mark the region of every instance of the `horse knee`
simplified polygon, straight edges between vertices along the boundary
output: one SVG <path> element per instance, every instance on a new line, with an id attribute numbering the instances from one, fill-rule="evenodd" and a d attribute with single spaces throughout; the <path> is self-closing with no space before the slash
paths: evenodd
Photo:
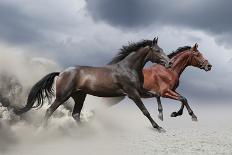
<path id="1" fill-rule="evenodd" d="M 187 103 L 188 102 L 186 98 L 182 96 L 178 99 L 182 102 L 185 103 Z"/>
<path id="2" fill-rule="evenodd" d="M 163 108 L 162 107 L 158 107 L 158 111 L 161 112 L 163 111 Z"/>

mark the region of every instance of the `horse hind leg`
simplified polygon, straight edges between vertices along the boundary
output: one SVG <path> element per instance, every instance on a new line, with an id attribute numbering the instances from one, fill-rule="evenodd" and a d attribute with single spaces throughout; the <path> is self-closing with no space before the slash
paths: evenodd
<path id="1" fill-rule="evenodd" d="M 83 107 L 84 102 L 87 94 L 81 91 L 79 91 L 71 95 L 71 96 L 73 99 L 75 103 L 74 108 L 72 114 L 72 116 L 77 123 L 80 123 L 80 117 L 81 111 Z"/>
<path id="2" fill-rule="evenodd" d="M 66 101 L 67 100 L 63 100 L 55 99 L 51 106 L 46 110 L 46 113 L 44 119 L 44 123 L 43 121 L 44 125 L 45 126 L 46 126 L 48 122 L 49 119 L 54 112 L 60 105 Z"/>
<path id="3" fill-rule="evenodd" d="M 56 86 L 56 98 L 50 107 L 47 109 L 44 120 L 44 125 L 47 125 L 48 120 L 54 112 L 58 107 L 69 99 L 73 91 L 73 86 L 75 85 L 71 82 L 68 81 L 72 81 L 72 77 L 71 77 L 67 79 L 65 79 L 61 77 L 58 81 L 57 79 Z"/>

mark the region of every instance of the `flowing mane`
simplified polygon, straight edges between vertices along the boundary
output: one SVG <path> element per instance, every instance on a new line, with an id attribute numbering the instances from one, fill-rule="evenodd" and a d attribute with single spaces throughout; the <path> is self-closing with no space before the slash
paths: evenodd
<path id="1" fill-rule="evenodd" d="M 150 40 L 142 40 L 142 41 L 135 43 L 128 43 L 130 44 L 126 46 L 122 46 L 122 49 L 121 47 L 120 52 L 107 64 L 114 64 L 122 60 L 130 54 L 130 53 L 138 51 L 141 47 L 150 46 L 152 45 L 152 41 Z"/>
<path id="2" fill-rule="evenodd" d="M 180 47 L 175 51 L 174 51 L 166 56 L 169 56 L 167 57 L 171 59 L 172 58 L 176 55 L 184 51 L 191 49 L 191 46 L 182 46 L 184 47 Z"/>

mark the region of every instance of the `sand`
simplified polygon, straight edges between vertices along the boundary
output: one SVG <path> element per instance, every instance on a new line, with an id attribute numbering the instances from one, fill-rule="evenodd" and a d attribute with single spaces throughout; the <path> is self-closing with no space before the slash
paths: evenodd
<path id="1" fill-rule="evenodd" d="M 166 133 L 159 133 L 153 129 L 148 121 L 131 101 L 127 100 L 111 108 L 97 107 L 94 108 L 95 114 L 89 111 L 88 106 L 93 107 L 95 99 L 91 99 L 83 112 L 82 119 L 82 125 L 77 125 L 71 117 L 69 112 L 61 107 L 57 113 L 53 117 L 50 121 L 48 127 L 44 128 L 40 126 L 40 121 L 44 113 L 44 109 L 37 111 L 31 111 L 29 115 L 34 117 L 34 122 L 17 121 L 9 126 L 7 119 L 1 121 L 1 127 L 0 134 L 1 138 L 0 143 L 1 144 L 0 151 L 0 155 L 37 155 L 41 154 L 46 155 L 59 155 L 70 154 L 93 155 L 99 154 L 102 155 L 116 155 L 120 154 L 124 155 L 161 154 L 211 154 L 232 154 L 232 121 L 231 106 L 226 106 L 212 105 L 208 104 L 204 105 L 197 104 L 192 106 L 199 120 L 198 122 L 192 122 L 190 117 L 185 109 L 183 116 L 176 118 L 172 118 L 169 116 L 171 112 L 179 108 L 179 104 L 174 102 L 163 104 L 165 112 L 163 122 L 157 119 L 157 105 L 152 103 L 151 100 L 145 101 L 147 106 L 153 117 L 162 127 L 166 129 Z"/>

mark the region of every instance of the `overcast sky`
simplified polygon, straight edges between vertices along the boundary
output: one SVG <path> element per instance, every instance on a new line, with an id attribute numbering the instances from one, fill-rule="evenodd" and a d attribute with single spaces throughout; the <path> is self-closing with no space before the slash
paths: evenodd
<path id="1" fill-rule="evenodd" d="M 35 56 L 44 57 L 57 61 L 61 66 L 65 67 L 72 66 L 76 64 L 85 65 L 105 65 L 117 53 L 121 46 L 133 41 L 138 41 L 144 39 L 152 39 L 156 36 L 159 36 L 159 45 L 168 53 L 176 49 L 181 46 L 192 45 L 197 42 L 200 50 L 213 66 L 212 71 L 208 72 L 194 68 L 188 68 L 181 78 L 180 92 L 188 98 L 200 99 L 206 101 L 214 101 L 226 103 L 230 103 L 232 96 L 232 69 L 229 68 L 232 64 L 232 43 L 232 22 L 231 18 L 232 12 L 232 1 L 226 0 L 168 0 L 164 1 L 160 0 L 69 0 L 41 0 L 37 1 L 25 0 L 0 0 L 0 47 L 12 47 L 27 51 Z"/>

